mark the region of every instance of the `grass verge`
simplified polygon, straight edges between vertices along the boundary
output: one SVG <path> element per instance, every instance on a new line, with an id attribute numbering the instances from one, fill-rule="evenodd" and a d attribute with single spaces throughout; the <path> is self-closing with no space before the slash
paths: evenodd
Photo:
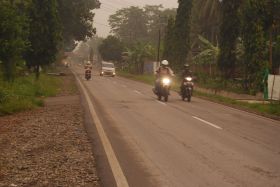
<path id="1" fill-rule="evenodd" d="M 36 82 L 34 75 L 22 77 L 17 78 L 13 83 L 9 83 L 0 81 L 0 116 L 1 116 L 18 112 L 32 109 L 38 106 L 43 106 L 43 98 L 46 97 L 55 96 L 59 92 L 59 88 L 61 85 L 61 80 L 57 77 L 52 77 L 41 73 L 40 79 Z"/>
<path id="2" fill-rule="evenodd" d="M 269 103 L 271 104 L 254 103 L 250 103 L 239 101 L 229 98 L 213 94 L 211 94 L 200 92 L 195 90 L 194 93 L 195 96 L 201 98 L 215 102 L 226 105 L 243 110 L 245 110 L 249 112 L 251 112 L 275 119 L 280 119 L 280 106 L 279 102 Z M 135 75 L 125 72 L 118 72 L 119 75 L 130 79 L 153 85 L 155 79 L 153 75 Z M 173 86 L 173 90 L 175 91 L 179 91 L 179 81 L 175 79 Z"/>

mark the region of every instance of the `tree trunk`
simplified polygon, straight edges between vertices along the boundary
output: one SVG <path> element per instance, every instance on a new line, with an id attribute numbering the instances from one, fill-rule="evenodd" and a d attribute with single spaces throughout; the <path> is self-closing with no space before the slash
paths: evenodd
<path id="1" fill-rule="evenodd" d="M 39 80 L 40 74 L 40 65 L 36 65 L 35 70 L 36 76 L 36 80 Z"/>
<path id="2" fill-rule="evenodd" d="M 14 63 L 12 59 L 7 59 L 9 60 L 4 61 L 4 78 L 8 81 L 13 81 L 14 79 Z"/>

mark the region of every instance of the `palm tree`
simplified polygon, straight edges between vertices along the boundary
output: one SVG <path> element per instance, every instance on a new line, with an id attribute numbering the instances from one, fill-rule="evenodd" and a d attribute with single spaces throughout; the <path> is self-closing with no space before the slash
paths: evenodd
<path id="1" fill-rule="evenodd" d="M 198 36 L 200 48 L 203 50 L 200 53 L 193 57 L 193 60 L 194 64 L 203 65 L 208 65 L 209 67 L 209 73 L 211 77 L 212 75 L 212 68 L 213 64 L 215 67 L 217 64 L 217 60 L 220 50 L 218 46 L 216 46 L 209 41 L 205 38 L 202 36 L 200 35 Z"/>
<path id="2" fill-rule="evenodd" d="M 149 44 L 145 44 L 138 42 L 132 47 L 127 49 L 128 59 L 130 66 L 133 65 L 135 69 L 135 72 L 139 74 L 143 74 L 145 60 L 150 59 L 152 59 L 155 53 L 155 49 L 150 45 Z"/>
<path id="3" fill-rule="evenodd" d="M 193 26 L 198 34 L 202 35 L 206 38 L 213 43 L 217 44 L 217 38 L 219 31 L 219 25 L 221 17 L 220 1 L 218 0 L 194 0 L 192 16 L 193 18 Z"/>

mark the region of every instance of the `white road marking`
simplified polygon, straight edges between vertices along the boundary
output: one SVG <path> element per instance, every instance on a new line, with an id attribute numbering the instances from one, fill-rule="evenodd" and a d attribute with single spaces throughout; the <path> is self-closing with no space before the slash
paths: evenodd
<path id="1" fill-rule="evenodd" d="M 134 90 L 134 92 L 140 95 L 142 95 L 142 93 L 136 90 Z"/>
<path id="2" fill-rule="evenodd" d="M 75 73 L 74 73 L 76 78 L 84 93 L 89 107 L 92 118 L 95 124 L 99 135 L 106 154 L 111 168 L 116 182 L 117 183 L 117 187 L 129 187 L 127 180 L 123 172 L 116 156 L 113 149 L 111 144 L 105 132 L 92 103 L 88 93 L 86 89 L 79 79 Z"/>
<path id="3" fill-rule="evenodd" d="M 222 128 L 214 124 L 204 120 L 195 116 L 192 116 L 193 118 L 198 120 L 202 122 L 211 126 L 220 130 L 222 130 Z"/>
<path id="4" fill-rule="evenodd" d="M 156 102 L 162 105 L 166 106 L 167 104 L 160 101 L 156 100 Z"/>

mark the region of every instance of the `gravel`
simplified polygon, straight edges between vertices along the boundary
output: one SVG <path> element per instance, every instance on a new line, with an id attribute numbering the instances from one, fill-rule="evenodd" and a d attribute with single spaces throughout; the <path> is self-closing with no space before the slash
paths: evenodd
<path id="1" fill-rule="evenodd" d="M 13 187 L 22 186 L 95 186 L 99 186 L 99 179 L 97 173 L 95 160 L 91 149 L 91 145 L 84 128 L 83 123 L 83 110 L 80 103 L 79 95 L 72 94 L 67 93 L 63 93 L 58 97 L 47 99 L 45 107 L 10 116 L 0 117 L 0 187 L 9 186 Z M 68 83 L 63 85 L 70 86 L 74 76 L 68 76 L 61 78 Z"/>

